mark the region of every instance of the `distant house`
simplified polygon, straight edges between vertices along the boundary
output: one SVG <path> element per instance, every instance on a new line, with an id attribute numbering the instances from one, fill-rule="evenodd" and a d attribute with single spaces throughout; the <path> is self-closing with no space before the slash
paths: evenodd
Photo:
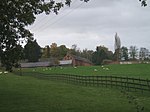
<path id="1" fill-rule="evenodd" d="M 69 54 L 67 54 L 64 58 L 64 60 L 71 60 L 68 62 L 72 62 L 72 65 L 75 66 L 89 66 L 93 65 L 92 62 L 85 58 L 84 58 L 77 56 Z"/>
<path id="2" fill-rule="evenodd" d="M 38 67 L 47 67 L 53 65 L 49 62 L 27 62 L 25 63 L 21 63 L 21 67 L 23 68 L 27 68 Z"/>
<path id="3" fill-rule="evenodd" d="M 55 59 L 53 58 L 43 58 L 38 60 L 40 61 L 38 62 L 28 62 L 27 60 L 23 61 L 20 63 L 22 68 L 26 68 L 39 67 L 46 67 L 57 66 L 56 62 L 55 64 Z M 59 63 L 59 62 L 58 61 L 58 63 Z"/>
<path id="4" fill-rule="evenodd" d="M 60 61 L 59 62 L 60 67 L 61 66 L 65 66 L 72 65 L 72 60 L 62 60 Z"/>
<path id="5" fill-rule="evenodd" d="M 80 57 L 73 55 L 67 54 L 64 58 L 63 60 L 58 61 L 58 64 L 57 64 L 53 61 L 56 61 L 54 59 L 44 60 L 40 60 L 40 62 L 22 62 L 21 65 L 22 68 L 26 68 L 37 67 L 43 67 L 58 66 L 71 66 L 69 65 L 76 66 L 89 66 L 93 65 L 92 62 L 85 58 Z"/>

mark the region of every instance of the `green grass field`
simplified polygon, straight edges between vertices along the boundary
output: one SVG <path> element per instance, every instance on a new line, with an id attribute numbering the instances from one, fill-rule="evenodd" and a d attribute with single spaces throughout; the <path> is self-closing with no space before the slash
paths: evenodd
<path id="1" fill-rule="evenodd" d="M 17 76 L 12 74 L 8 74 L 6 75 L 0 75 L 0 112 L 137 112 L 134 104 L 129 102 L 128 100 L 119 90 L 115 89 L 99 87 L 100 88 L 94 87 L 87 87 L 75 85 L 67 84 L 55 81 L 43 80 L 31 77 L 23 76 Z M 136 94 L 130 93 L 135 96 L 138 102 L 141 106 L 144 106 L 144 112 L 149 112 L 150 110 L 150 95 L 148 94 Z"/>
<path id="2" fill-rule="evenodd" d="M 149 78 L 150 80 L 150 64 L 132 64 L 130 65 L 107 65 L 103 67 L 102 66 L 98 66 L 82 67 L 76 67 L 78 68 L 70 67 L 59 67 L 43 68 L 37 68 L 23 69 L 23 71 L 38 72 L 48 74 L 67 74 L 84 75 L 105 75 L 122 76 L 126 76 L 131 77 L 142 78 L 146 79 Z M 96 68 L 96 72 L 95 70 Z M 109 69 L 106 69 L 107 68 Z"/>
<path id="3" fill-rule="evenodd" d="M 0 74 L 0 112 L 138 112 L 135 103 L 140 107 L 139 112 L 150 112 L 150 96 L 149 92 L 144 92 L 143 94 L 140 92 L 130 92 L 126 94 L 121 93 L 121 90 L 116 88 L 94 87 L 85 87 L 85 86 L 69 84 L 57 81 L 45 80 L 28 76 L 18 76 L 11 73 L 6 74 Z M 23 74 L 28 71 L 32 74 L 37 72 L 47 74 L 65 74 L 88 75 L 105 75 L 126 76 L 133 77 L 150 78 L 150 64 L 137 64 L 133 65 L 108 65 L 103 67 L 99 66 L 85 67 L 76 67 L 78 68 L 70 67 L 62 67 L 42 68 L 38 68 L 22 69 Z M 135 97 L 134 101 L 129 100 L 128 96 L 132 96 Z M 144 111 L 140 111 L 141 107 L 144 107 Z M 106 70 L 107 67 L 110 70 Z"/>

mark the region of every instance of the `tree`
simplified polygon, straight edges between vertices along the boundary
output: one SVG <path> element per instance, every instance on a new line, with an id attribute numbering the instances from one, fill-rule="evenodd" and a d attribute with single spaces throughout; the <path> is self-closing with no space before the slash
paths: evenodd
<path id="1" fill-rule="evenodd" d="M 127 61 L 129 59 L 128 56 L 128 48 L 123 46 L 121 49 L 121 59 Z"/>
<path id="2" fill-rule="evenodd" d="M 92 61 L 92 56 L 94 52 L 93 50 L 83 49 L 83 50 L 80 55 L 80 56 L 85 58 L 91 61 Z"/>
<path id="3" fill-rule="evenodd" d="M 121 56 L 119 55 L 121 55 L 120 50 L 121 46 L 121 42 L 119 37 L 117 33 L 115 35 L 115 46 L 114 44 L 115 51 L 114 56 L 114 60 L 119 61 Z"/>
<path id="4" fill-rule="evenodd" d="M 39 59 L 41 56 L 41 48 L 36 41 L 37 40 L 30 41 L 32 40 L 28 40 L 28 41 L 24 48 L 25 58 L 28 59 L 29 62 L 35 62 L 39 61 Z"/>
<path id="5" fill-rule="evenodd" d="M 17 46 L 7 47 L 5 51 L 0 51 L 4 53 L 0 53 L 1 57 L 0 55 L 0 61 L 1 59 L 2 66 L 6 68 L 6 71 L 10 71 L 11 73 L 13 65 L 15 67 L 16 67 L 20 66 L 18 62 L 19 59 L 20 61 L 23 57 L 23 49 L 21 45 L 15 45 Z M 7 50 L 8 49 L 10 50 Z"/>
<path id="6" fill-rule="evenodd" d="M 50 46 L 51 52 L 50 50 L 51 57 L 56 58 L 60 57 L 59 56 L 59 50 L 56 43 L 52 43 Z"/>
<path id="7" fill-rule="evenodd" d="M 132 60 L 136 60 L 137 56 L 138 50 L 136 46 L 130 46 L 129 52 L 130 56 L 130 57 Z"/>
<path id="8" fill-rule="evenodd" d="M 81 51 L 80 48 L 78 48 L 76 44 L 73 44 L 71 47 L 71 49 L 69 49 L 68 53 L 73 55 L 80 56 L 81 55 Z"/>
<path id="9" fill-rule="evenodd" d="M 109 49 L 103 46 L 97 46 L 96 50 L 93 54 L 92 60 L 93 58 L 92 62 L 97 65 L 101 65 L 103 61 L 103 60 L 107 59 L 111 59 L 111 58 L 113 54 L 112 52 L 108 50 Z"/>
<path id="10" fill-rule="evenodd" d="M 69 50 L 68 47 L 67 49 L 65 45 L 62 45 L 58 47 L 59 55 L 59 59 L 63 59 Z"/>
<path id="11" fill-rule="evenodd" d="M 71 0 L 66 0 L 63 2 L 56 2 L 57 0 L 15 0 L 0 0 L 0 23 L 0 58 L 2 61 L 3 59 L 2 64 L 6 67 L 8 63 L 11 67 L 6 68 L 7 70 L 12 68 L 12 66 L 16 63 L 18 58 L 16 58 L 12 59 L 14 53 L 12 52 L 17 51 L 18 56 L 21 52 L 19 52 L 19 46 L 21 45 L 21 41 L 24 42 L 33 38 L 33 34 L 28 30 L 26 26 L 33 24 L 36 18 L 36 15 L 38 15 L 44 12 L 46 14 L 54 13 L 58 14 L 59 9 L 65 5 L 70 6 L 71 2 Z M 88 0 L 84 0 L 84 2 L 90 1 Z M 9 60 L 9 62 L 6 61 Z"/>
<path id="12" fill-rule="evenodd" d="M 139 53 L 139 59 L 143 61 L 144 60 L 149 60 L 149 50 L 145 48 L 141 47 Z"/>
<path id="13" fill-rule="evenodd" d="M 147 0 L 138 0 L 141 2 L 141 6 L 145 6 L 143 7 L 147 6 Z"/>
<path id="14" fill-rule="evenodd" d="M 69 54 L 76 55 L 77 55 L 76 50 L 77 52 L 77 45 L 75 44 L 74 43 L 69 51 Z"/>
<path id="15" fill-rule="evenodd" d="M 42 49 L 42 57 L 45 58 L 50 58 L 50 49 L 49 45 L 47 45 L 43 48 Z"/>

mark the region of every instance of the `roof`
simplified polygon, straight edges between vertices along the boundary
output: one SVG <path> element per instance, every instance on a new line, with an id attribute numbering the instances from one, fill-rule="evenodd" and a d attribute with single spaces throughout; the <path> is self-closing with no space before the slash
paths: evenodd
<path id="1" fill-rule="evenodd" d="M 21 63 L 21 67 L 25 68 L 32 67 L 45 67 L 50 66 L 50 62 L 30 62 L 26 63 Z"/>
<path id="2" fill-rule="evenodd" d="M 77 60 L 81 61 L 92 64 L 93 63 L 89 60 L 85 58 L 73 55 L 69 54 L 67 54 Z"/>
<path id="3" fill-rule="evenodd" d="M 59 61 L 60 63 L 60 65 L 68 65 L 72 64 L 72 60 L 63 60 Z"/>

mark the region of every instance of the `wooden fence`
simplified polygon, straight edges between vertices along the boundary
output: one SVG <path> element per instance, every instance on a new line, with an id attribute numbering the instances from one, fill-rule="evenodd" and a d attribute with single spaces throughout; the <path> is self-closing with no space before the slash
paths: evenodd
<path id="1" fill-rule="evenodd" d="M 32 76 L 39 78 L 53 80 L 57 80 L 69 83 L 77 84 L 81 85 L 90 86 L 100 86 L 111 87 L 115 87 L 128 90 L 129 91 L 141 91 L 143 93 L 145 91 L 149 91 L 150 93 L 150 80 L 148 79 L 135 78 L 127 77 L 111 76 L 83 76 L 77 75 L 61 74 L 49 75 L 41 73 L 36 72 L 28 73 L 30 72 L 26 73 L 28 72 L 24 73 L 23 74 L 23 75 L 27 75 Z"/>

